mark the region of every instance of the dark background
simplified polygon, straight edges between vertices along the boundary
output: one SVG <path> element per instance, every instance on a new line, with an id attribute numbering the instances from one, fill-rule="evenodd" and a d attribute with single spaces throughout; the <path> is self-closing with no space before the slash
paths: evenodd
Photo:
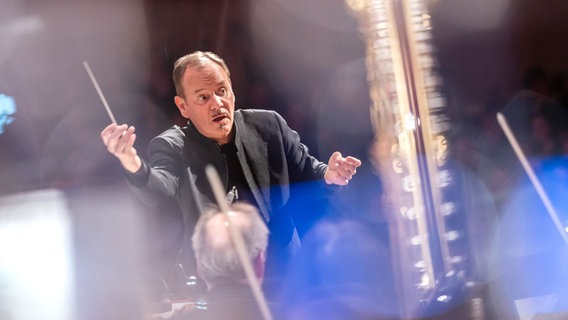
<path id="1" fill-rule="evenodd" d="M 76 211 L 75 201 L 93 190 L 92 197 L 97 199 L 100 190 L 117 188 L 127 203 L 131 200 L 124 186 L 119 164 L 104 148 L 98 134 L 110 121 L 81 63 L 88 61 L 119 123 L 136 125 L 138 135 L 137 148 L 143 156 L 149 139 L 175 123 L 184 124 L 173 102 L 174 88 L 171 79 L 172 64 L 180 56 L 195 50 L 211 50 L 223 57 L 229 66 L 238 107 L 276 109 L 300 135 L 313 154 L 324 162 L 335 149 L 359 157 L 365 163 L 340 201 L 352 214 L 378 220 L 383 220 L 376 206 L 381 184 L 369 164 L 368 151 L 373 135 L 369 114 L 370 103 L 364 65 L 365 49 L 356 19 L 348 13 L 343 1 L 259 0 L 240 1 L 212 0 L 188 1 L 174 0 L 72 1 L 0 0 L 0 92 L 14 97 L 18 110 L 0 138 L 0 195 L 55 187 L 67 192 Z M 499 153 L 507 143 L 496 126 L 495 115 L 522 89 L 531 89 L 557 101 L 560 109 L 568 102 L 567 70 L 568 66 L 568 2 L 560 0 L 439 0 L 431 2 L 434 44 L 452 123 L 451 147 L 456 160 L 471 170 L 487 184 L 497 206 L 501 206 L 515 180 L 510 171 L 511 157 Z M 137 208 L 143 212 L 141 257 L 139 264 L 165 275 L 175 251 L 170 244 L 182 235 L 173 208 L 154 210 Z M 567 153 L 561 146 L 562 135 L 560 130 L 547 137 L 557 146 L 549 150 L 530 149 L 529 155 L 546 156 Z M 96 234 L 81 210 L 73 218 L 79 231 Z M 77 244 L 78 250 L 98 248 L 103 245 L 95 241 Z M 550 125 L 566 129 L 564 118 L 548 119 Z M 113 210 L 106 206 L 94 212 L 105 216 Z M 528 133 L 536 129 L 527 123 L 519 126 Z M 120 226 L 110 233 L 121 242 Z M 300 227 L 307 230 L 313 222 L 307 218 Z M 108 192 L 102 192 L 101 199 L 109 198 Z M 100 278 L 116 276 L 103 272 Z"/>

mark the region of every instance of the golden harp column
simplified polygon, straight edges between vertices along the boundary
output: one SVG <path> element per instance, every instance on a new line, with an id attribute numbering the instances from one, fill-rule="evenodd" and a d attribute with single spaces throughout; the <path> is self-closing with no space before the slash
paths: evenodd
<path id="1" fill-rule="evenodd" d="M 463 241 L 467 236 L 467 229 L 459 218 L 458 205 L 455 195 L 457 189 L 449 162 L 447 138 L 450 126 L 446 113 L 446 98 L 441 94 L 442 82 L 436 71 L 437 65 L 431 40 L 431 22 L 426 2 L 417 0 L 346 0 L 347 4 L 359 21 L 360 30 L 366 45 L 366 65 L 372 103 L 370 112 L 376 137 L 374 149 L 374 164 L 383 182 L 383 203 L 389 216 L 394 268 L 402 315 L 409 318 L 418 316 L 434 302 L 452 298 L 445 290 L 449 286 L 471 286 L 472 271 L 469 262 L 467 244 Z M 473 318 L 480 319 L 479 314 Z"/>

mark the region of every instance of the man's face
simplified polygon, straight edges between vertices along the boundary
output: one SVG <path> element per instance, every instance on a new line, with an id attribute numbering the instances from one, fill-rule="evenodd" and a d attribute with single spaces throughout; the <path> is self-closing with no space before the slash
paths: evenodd
<path id="1" fill-rule="evenodd" d="M 206 137 L 213 140 L 219 144 L 227 144 L 230 140 L 232 131 L 235 99 L 230 80 L 222 68 L 213 62 L 209 61 L 203 68 L 192 67 L 188 67 L 183 75 L 182 82 L 185 97 L 176 96 L 174 100 L 181 114 L 192 122 L 200 133 Z"/>

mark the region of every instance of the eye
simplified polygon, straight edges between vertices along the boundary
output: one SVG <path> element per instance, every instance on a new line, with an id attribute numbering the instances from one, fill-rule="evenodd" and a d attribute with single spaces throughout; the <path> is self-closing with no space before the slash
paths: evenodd
<path id="1" fill-rule="evenodd" d="M 207 96 L 205 95 L 199 95 L 197 98 L 198 102 L 206 102 L 207 100 Z"/>
<path id="2" fill-rule="evenodd" d="M 218 95 L 223 96 L 225 96 L 227 93 L 227 89 L 223 87 L 218 90 Z"/>

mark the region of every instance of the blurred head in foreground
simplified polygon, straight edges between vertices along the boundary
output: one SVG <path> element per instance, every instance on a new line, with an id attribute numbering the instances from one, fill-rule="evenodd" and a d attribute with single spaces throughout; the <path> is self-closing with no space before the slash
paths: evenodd
<path id="1" fill-rule="evenodd" d="M 242 235 L 248 258 L 252 265 L 258 280 L 262 281 L 264 273 L 265 254 L 268 237 L 268 229 L 254 206 L 242 203 L 233 204 L 229 213 L 230 221 L 228 216 L 216 209 L 212 209 L 204 213 L 197 223 L 193 237 L 193 246 L 196 256 L 198 273 L 206 283 L 209 289 L 218 285 L 234 283 L 246 283 L 247 279 L 230 235 L 229 222 L 233 224 Z"/>

